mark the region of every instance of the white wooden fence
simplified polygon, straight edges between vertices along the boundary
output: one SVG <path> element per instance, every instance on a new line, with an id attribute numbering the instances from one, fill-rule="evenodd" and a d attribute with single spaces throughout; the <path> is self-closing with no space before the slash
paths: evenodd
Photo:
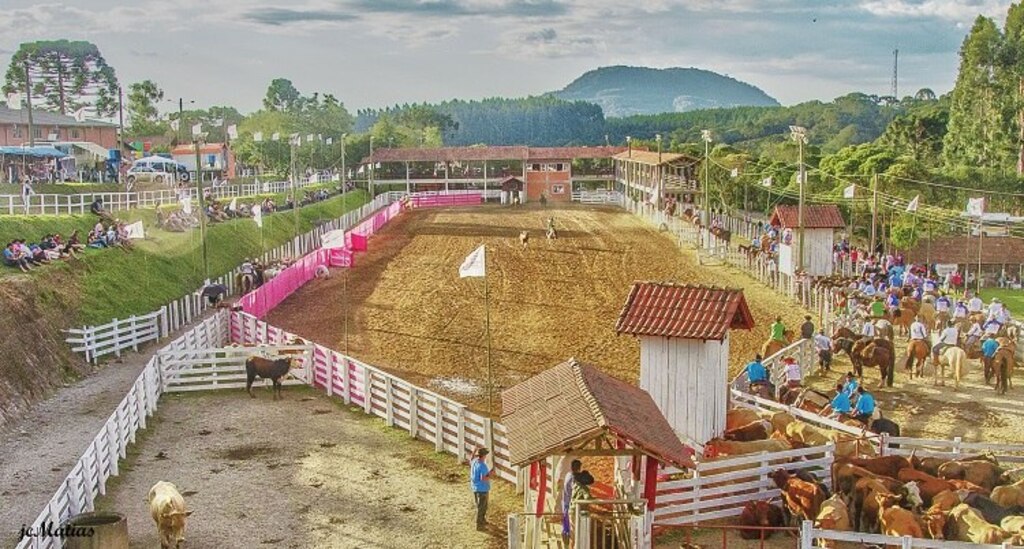
<path id="1" fill-rule="evenodd" d="M 1001 549 L 1024 547 L 1007 543 L 1001 545 L 987 544 L 978 544 L 966 542 L 924 539 L 907 536 L 899 537 L 851 532 L 843 532 L 819 529 L 814 527 L 812 521 L 804 521 L 801 528 L 800 539 L 800 549 L 816 549 L 818 541 L 827 540 L 861 544 L 857 546 L 899 547 L 901 549 Z"/>
<path id="2" fill-rule="evenodd" d="M 262 345 L 254 347 L 223 347 L 175 350 L 171 349 L 158 351 L 163 392 L 180 392 L 245 388 L 247 379 L 245 363 L 248 358 L 255 356 L 271 359 L 286 358 L 295 358 L 301 362 L 301 369 L 292 369 L 289 376 L 282 381 L 282 385 L 304 385 L 310 382 L 313 347 L 308 345 Z"/>
<path id="3" fill-rule="evenodd" d="M 64 215 L 89 213 L 91 204 L 97 199 L 102 199 L 106 210 L 112 212 L 178 203 L 182 195 L 187 193 L 192 200 L 198 200 L 198 191 L 193 184 L 180 189 L 167 189 L 131 192 L 99 192 L 68 194 L 31 194 L 26 202 L 21 195 L 0 195 L 0 215 Z M 290 192 L 293 186 L 287 181 L 277 181 L 234 185 L 206 186 L 214 199 L 221 199 Z M 311 180 L 297 183 L 295 187 L 300 189 L 317 183 Z"/>
<path id="4" fill-rule="evenodd" d="M 573 202 L 579 202 L 583 204 L 606 204 L 622 206 L 623 202 L 623 195 L 619 191 L 611 190 L 578 190 L 573 192 L 571 197 Z"/>
<path id="5" fill-rule="evenodd" d="M 130 348 L 137 351 L 140 344 L 168 336 L 202 315 L 210 308 L 208 301 L 200 297 L 201 287 L 195 291 L 169 303 L 150 313 L 125 319 L 114 319 L 109 323 L 66 330 L 69 335 L 66 341 L 73 346 L 73 351 L 83 353 L 87 359 L 97 363 L 98 357 L 109 354 L 120 356 L 121 351 Z M 263 254 L 262 261 L 266 264 L 286 257 L 297 258 L 319 247 L 321 236 L 329 231 L 353 227 L 379 209 L 398 199 L 402 193 L 385 193 L 357 209 L 353 210 Z M 216 284 L 222 284 L 227 287 L 230 295 L 237 294 L 236 276 L 241 266 L 211 281 Z"/>
<path id="6" fill-rule="evenodd" d="M 125 396 L 75 464 L 54 495 L 31 525 L 34 530 L 50 522 L 55 529 L 76 514 L 93 511 L 95 498 L 106 493 L 106 483 L 110 476 L 117 476 L 119 472 L 118 461 L 125 458 L 127 447 L 135 442 L 137 430 L 146 428 L 146 418 L 156 412 L 158 400 L 162 393 L 160 358 L 153 356 Z M 228 311 L 221 311 L 180 336 L 163 348 L 168 351 L 183 351 L 196 348 L 222 345 L 227 342 L 229 315 Z M 59 537 L 25 537 L 18 542 L 17 549 L 57 549 L 63 544 Z"/>
<path id="7" fill-rule="evenodd" d="M 830 469 L 833 462 L 835 447 L 831 444 L 773 453 L 766 452 L 698 463 L 688 478 L 659 482 L 657 486 L 657 503 L 654 515 L 654 525 L 672 525 L 691 524 L 735 516 L 741 513 L 745 504 L 754 500 L 763 500 L 779 497 L 780 492 L 768 475 L 779 469 L 790 471 L 805 470 L 818 477 L 827 485 L 831 484 Z M 663 472 L 668 475 L 683 475 L 683 471 L 672 469 Z"/>

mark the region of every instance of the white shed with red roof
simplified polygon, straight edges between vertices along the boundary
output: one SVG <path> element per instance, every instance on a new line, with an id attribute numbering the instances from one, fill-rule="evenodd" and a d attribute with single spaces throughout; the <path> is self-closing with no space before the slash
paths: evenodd
<path id="1" fill-rule="evenodd" d="M 634 285 L 618 319 L 616 333 L 636 336 L 640 340 L 641 350 L 640 387 L 648 392 L 675 431 L 687 441 L 702 445 L 725 431 L 728 396 L 729 330 L 734 329 L 751 329 L 755 324 L 742 290 L 670 283 L 639 282 Z"/>
<path id="2" fill-rule="evenodd" d="M 833 274 L 834 264 L 833 250 L 835 231 L 847 228 L 839 208 L 834 205 L 805 205 L 804 210 L 804 271 L 811 276 L 828 276 Z M 778 205 L 770 218 L 770 224 L 779 229 L 780 238 L 778 263 L 780 272 L 792 277 L 799 268 L 799 207 L 790 205 Z"/>

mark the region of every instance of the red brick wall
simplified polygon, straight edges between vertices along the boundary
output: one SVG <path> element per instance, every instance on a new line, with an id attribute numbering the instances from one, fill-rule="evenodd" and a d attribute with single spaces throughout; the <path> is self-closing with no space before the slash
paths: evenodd
<path id="1" fill-rule="evenodd" d="M 551 160 L 549 161 L 534 161 L 527 165 L 526 179 L 527 201 L 536 201 L 540 199 L 542 193 L 546 195 L 548 200 L 554 202 L 571 202 L 571 162 L 567 160 Z M 563 171 L 551 171 L 543 170 L 544 165 L 559 164 L 563 164 Z M 543 171 L 531 171 L 532 164 L 539 164 Z"/>
<path id="2" fill-rule="evenodd" d="M 61 127 L 55 128 L 51 126 L 41 126 L 42 136 L 36 140 L 47 140 L 51 133 L 56 133 L 59 141 L 82 141 L 91 142 L 108 149 L 117 148 L 117 127 Z M 21 137 L 15 137 L 13 124 L 0 124 L 0 146 L 19 146 L 29 143 L 28 128 L 26 124 L 20 125 Z"/>

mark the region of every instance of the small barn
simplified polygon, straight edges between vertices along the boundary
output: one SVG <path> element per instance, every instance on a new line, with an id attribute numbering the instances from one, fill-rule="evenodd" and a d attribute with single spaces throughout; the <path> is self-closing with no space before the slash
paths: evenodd
<path id="1" fill-rule="evenodd" d="M 812 277 L 833 275 L 833 250 L 835 231 L 845 229 L 846 225 L 841 213 L 836 205 L 804 205 L 804 240 L 803 261 L 804 271 Z M 770 224 L 778 229 L 780 235 L 778 267 L 782 274 L 793 276 L 799 268 L 799 257 L 800 238 L 799 207 L 790 205 L 778 205 L 770 218 Z"/>
<path id="2" fill-rule="evenodd" d="M 658 469 L 661 464 L 692 469 L 693 450 L 683 444 L 648 393 L 642 389 L 601 372 L 598 368 L 570 359 L 502 392 L 502 422 L 506 428 L 510 460 L 513 466 L 529 467 L 530 481 L 525 488 L 526 510 L 538 517 L 561 514 L 562 483 L 574 458 L 615 457 L 617 479 L 598 478 L 599 484 L 591 488 L 594 499 L 613 501 L 646 499 L 648 510 L 654 510 Z M 544 531 L 524 532 L 527 539 L 544 536 Z"/>
<path id="3" fill-rule="evenodd" d="M 641 282 L 634 284 L 617 321 L 616 333 L 633 335 L 640 340 L 641 350 L 640 387 L 648 392 L 674 430 L 688 442 L 701 445 L 725 432 L 728 398 L 729 330 L 734 329 L 752 329 L 754 322 L 742 290 L 670 283 Z"/>
<path id="4" fill-rule="evenodd" d="M 519 202 L 523 203 L 525 199 L 524 189 L 525 185 L 522 180 L 514 176 L 510 176 L 500 182 L 501 194 L 501 204 L 510 204 L 513 197 L 519 197 Z"/>

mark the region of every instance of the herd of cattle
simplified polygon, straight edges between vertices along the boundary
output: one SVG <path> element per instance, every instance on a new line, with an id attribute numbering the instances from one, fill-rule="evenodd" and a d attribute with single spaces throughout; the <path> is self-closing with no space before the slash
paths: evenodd
<path id="1" fill-rule="evenodd" d="M 712 460 L 762 452 L 776 452 L 813 445 L 835 444 L 835 458 L 830 471 L 832 491 L 819 477 L 827 474 L 823 469 L 816 474 L 805 468 L 793 471 L 799 463 L 784 459 L 771 462 L 775 470 L 769 475 L 781 492 L 781 503 L 770 500 L 752 501 L 746 504 L 740 517 L 741 535 L 747 539 L 769 537 L 772 531 L 760 528 L 780 527 L 809 520 L 821 529 L 983 543 L 1024 544 L 1024 469 L 1005 469 L 990 455 L 965 456 L 958 459 L 908 456 L 877 456 L 875 448 L 867 439 L 816 427 L 799 421 L 785 411 L 763 416 L 754 410 L 734 409 L 728 414 L 726 435 L 705 445 L 705 457 Z M 723 469 L 719 472 L 758 467 L 757 463 Z"/>

